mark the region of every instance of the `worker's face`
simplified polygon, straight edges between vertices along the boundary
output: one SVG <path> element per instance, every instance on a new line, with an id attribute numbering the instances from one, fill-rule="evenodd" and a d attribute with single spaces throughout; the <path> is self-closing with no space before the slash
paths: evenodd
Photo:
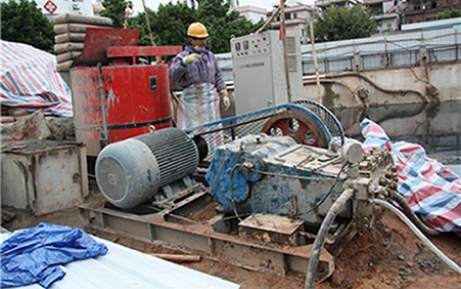
<path id="1" fill-rule="evenodd" d="M 201 51 L 205 48 L 206 44 L 207 38 L 190 38 L 190 42 L 192 47 L 197 50 Z"/>

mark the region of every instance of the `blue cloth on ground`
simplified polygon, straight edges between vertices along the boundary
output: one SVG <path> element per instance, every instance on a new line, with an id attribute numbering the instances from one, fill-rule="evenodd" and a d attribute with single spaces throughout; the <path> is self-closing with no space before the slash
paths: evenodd
<path id="1" fill-rule="evenodd" d="M 65 276 L 65 272 L 58 266 L 76 260 L 80 260 L 106 254 L 108 250 L 105 244 L 97 242 L 92 238 L 82 229 L 71 228 L 53 224 L 41 223 L 33 228 L 29 228 L 15 233 L 1 244 L 1 288 L 4 288 L 29 285 L 38 282 L 42 287 L 49 288 L 53 282 L 60 280 Z"/>

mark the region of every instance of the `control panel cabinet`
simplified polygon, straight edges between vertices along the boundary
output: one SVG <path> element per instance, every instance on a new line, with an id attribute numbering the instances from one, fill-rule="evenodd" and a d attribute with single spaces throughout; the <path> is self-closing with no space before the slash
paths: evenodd
<path id="1" fill-rule="evenodd" d="M 286 80 L 283 43 L 279 36 L 279 31 L 270 30 L 261 33 L 248 35 L 231 39 L 231 49 L 234 78 L 234 95 L 236 103 L 236 113 L 237 115 L 288 102 L 288 89 Z M 303 98 L 302 69 L 301 61 L 300 44 L 296 30 L 286 32 L 287 54 L 287 58 L 291 96 L 291 101 Z"/>

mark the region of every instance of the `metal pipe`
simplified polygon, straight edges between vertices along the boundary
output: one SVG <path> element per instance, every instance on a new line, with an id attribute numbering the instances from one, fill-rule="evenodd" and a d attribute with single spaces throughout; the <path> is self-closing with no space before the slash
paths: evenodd
<path id="1" fill-rule="evenodd" d="M 108 124 L 107 123 L 107 112 L 106 108 L 105 103 L 106 94 L 104 88 L 104 77 L 102 71 L 102 66 L 101 62 L 98 62 L 97 66 L 99 77 L 99 94 L 101 105 L 101 110 L 103 126 L 103 131 L 101 140 L 102 146 L 101 144 L 101 149 L 107 145 L 109 144 Z"/>
<path id="2" fill-rule="evenodd" d="M 256 34 L 260 33 L 266 28 L 270 25 L 273 20 L 277 15 L 280 12 L 281 6 L 279 6 L 274 11 L 271 16 L 262 27 L 258 29 L 255 33 Z"/>
<path id="3" fill-rule="evenodd" d="M 305 289 L 313 289 L 314 287 L 317 269 L 319 262 L 320 253 L 325 241 L 328 230 L 330 227 L 336 216 L 349 199 L 353 197 L 354 193 L 353 189 L 346 189 L 338 198 L 332 205 L 323 221 L 313 245 L 312 251 L 309 260 L 308 268 L 306 274 Z"/>
<path id="4" fill-rule="evenodd" d="M 316 53 L 315 45 L 314 26 L 314 19 L 312 19 L 316 16 L 313 16 L 309 22 L 310 30 L 310 34 L 312 50 L 312 54 L 314 63 L 316 80 L 317 89 L 318 97 L 318 102 L 323 105 L 323 100 L 321 92 L 320 79 L 319 69 L 318 64 Z"/>
<path id="5" fill-rule="evenodd" d="M 145 4 L 145 0 L 142 0 L 142 4 L 145 16 L 147 29 L 148 31 L 152 46 L 156 46 L 156 44 L 154 40 L 151 28 L 148 11 Z M 157 65 L 162 63 L 162 57 L 160 56 L 156 56 Z"/>
<path id="6" fill-rule="evenodd" d="M 276 159 L 279 158 L 280 158 L 293 152 L 299 149 L 304 146 L 301 144 L 297 144 L 296 146 L 292 147 L 285 151 L 284 151 L 275 157 Z"/>
<path id="7" fill-rule="evenodd" d="M 414 232 L 433 252 L 443 261 L 450 267 L 457 272 L 461 274 L 461 270 L 460 266 L 450 259 L 431 242 L 405 215 L 397 208 L 391 204 L 385 201 L 378 199 L 371 199 L 370 202 L 378 204 L 390 210 L 394 213 Z"/>
<path id="8" fill-rule="evenodd" d="M 285 11 L 284 6 L 285 0 L 280 0 L 280 4 L 281 8 L 280 13 L 281 14 L 280 21 L 280 31 L 283 36 L 282 40 L 283 48 L 284 66 L 285 76 L 287 91 L 287 102 L 291 102 L 292 100 L 291 88 L 289 72 L 287 49 L 286 33 L 285 20 Z"/>

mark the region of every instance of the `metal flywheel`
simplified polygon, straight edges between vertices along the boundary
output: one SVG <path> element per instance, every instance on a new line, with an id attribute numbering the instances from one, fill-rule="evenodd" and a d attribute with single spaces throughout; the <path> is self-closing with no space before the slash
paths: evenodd
<path id="1" fill-rule="evenodd" d="M 316 147 L 327 148 L 328 144 L 328 139 L 322 126 L 317 120 L 299 111 L 289 110 L 278 114 L 270 118 L 264 125 L 261 131 L 272 136 L 290 136 L 295 139 L 298 143 Z"/>

